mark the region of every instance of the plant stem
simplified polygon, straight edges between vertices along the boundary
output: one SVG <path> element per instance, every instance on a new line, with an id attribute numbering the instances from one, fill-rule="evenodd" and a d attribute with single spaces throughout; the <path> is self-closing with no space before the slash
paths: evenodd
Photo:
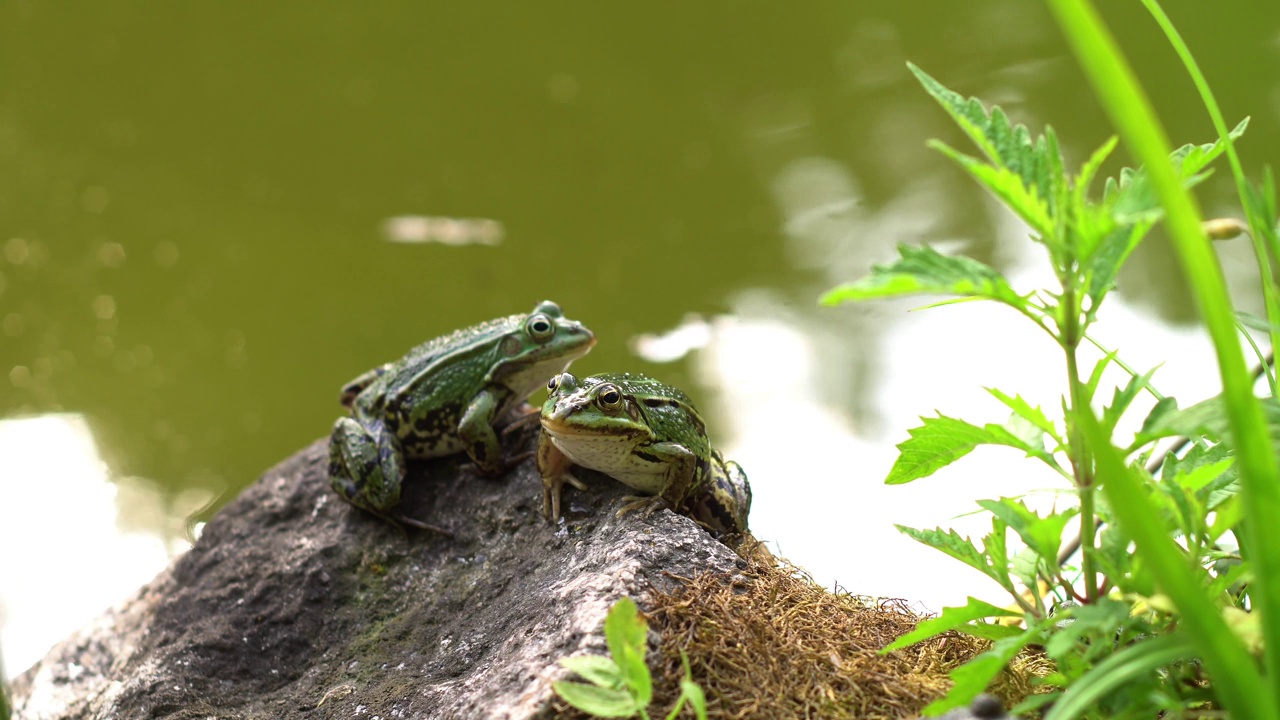
<path id="1" fill-rule="evenodd" d="M 1094 565 L 1093 549 L 1096 530 L 1094 477 L 1090 452 L 1076 417 L 1081 413 L 1092 412 L 1083 384 L 1080 380 L 1077 354 L 1083 334 L 1080 325 L 1080 296 L 1071 278 L 1064 278 L 1062 299 L 1060 309 L 1062 313 L 1062 335 L 1059 340 L 1066 354 L 1070 401 L 1070 410 L 1067 415 L 1070 460 L 1073 466 L 1074 482 L 1080 497 L 1080 533 L 1082 553 L 1081 567 L 1085 585 L 1085 601 L 1091 603 L 1098 598 L 1098 588 Z"/>

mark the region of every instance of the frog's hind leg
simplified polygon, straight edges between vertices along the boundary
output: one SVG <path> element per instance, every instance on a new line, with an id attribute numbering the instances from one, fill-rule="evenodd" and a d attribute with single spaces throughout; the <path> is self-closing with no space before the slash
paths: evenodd
<path id="1" fill-rule="evenodd" d="M 365 487 L 372 478 L 381 473 L 377 455 L 377 444 L 367 431 L 351 418 L 344 417 L 337 420 L 331 433 L 329 445 L 329 476 L 331 487 L 345 500 L 359 507 L 373 510 L 365 500 Z"/>
<path id="2" fill-rule="evenodd" d="M 401 453 L 388 433 L 382 431 L 380 426 L 368 428 L 348 416 L 336 420 L 330 440 L 330 481 L 332 486 L 342 497 L 360 508 L 385 516 L 399 504 L 405 471 Z"/>
<path id="3" fill-rule="evenodd" d="M 398 527 L 405 525 L 450 536 L 450 531 L 404 515 L 394 510 L 399 503 L 404 471 L 402 455 L 391 443 L 384 432 L 377 438 L 352 418 L 340 418 L 335 424 L 330 441 L 330 483 L 334 490 L 351 504 L 379 516 Z"/>

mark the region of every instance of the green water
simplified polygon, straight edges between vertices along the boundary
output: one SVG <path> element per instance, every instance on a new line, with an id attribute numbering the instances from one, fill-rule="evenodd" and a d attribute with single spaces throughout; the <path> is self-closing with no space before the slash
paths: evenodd
<path id="1" fill-rule="evenodd" d="M 893 231 L 797 244 L 793 224 L 829 194 L 854 196 L 860 212 L 933 220 L 926 237 L 969 240 L 968 251 L 1001 264 L 990 208 L 976 187 L 923 144 L 927 137 L 960 138 L 904 69 L 908 58 L 959 91 L 1001 103 L 1021 122 L 1054 124 L 1075 164 L 1109 135 L 1108 126 L 1042 5 L 1024 0 L 958 3 L 669 3 L 622 9 L 596 4 L 125 2 L 78 4 L 8 2 L 0 12 L 0 417 L 67 411 L 86 414 L 113 474 L 143 477 L 170 496 L 194 487 L 227 498 L 277 461 L 327 432 L 338 413 L 337 390 L 349 378 L 436 334 L 552 298 L 595 330 L 601 342 L 580 370 L 647 370 L 703 396 L 686 360 L 660 366 L 635 358 L 627 343 L 636 333 L 669 331 L 691 312 L 711 316 L 733 310 L 735 299 L 759 290 L 799 318 L 857 317 L 858 310 L 818 310 L 813 301 L 824 287 L 892 254 Z M 1211 3 L 1183 0 L 1167 7 L 1204 66 L 1230 121 L 1253 115 L 1243 152 L 1249 171 L 1280 162 L 1280 9 L 1272 2 Z M 1110 2 L 1107 12 L 1176 142 L 1210 140 L 1212 131 L 1173 55 L 1137 2 Z M 382 230 L 386 218 L 405 215 L 490 219 L 502 224 L 497 246 L 390 243 Z M 1123 290 L 1177 321 L 1190 317 L 1171 260 L 1156 238 L 1143 251 Z M 861 399 L 883 368 L 834 355 L 821 359 L 839 392 L 832 400 L 853 418 L 875 414 Z M 1208 214 L 1233 210 L 1225 173 L 1201 192 Z M 871 348 L 882 327 L 852 320 Z M 833 194 L 831 177 L 853 181 Z"/>

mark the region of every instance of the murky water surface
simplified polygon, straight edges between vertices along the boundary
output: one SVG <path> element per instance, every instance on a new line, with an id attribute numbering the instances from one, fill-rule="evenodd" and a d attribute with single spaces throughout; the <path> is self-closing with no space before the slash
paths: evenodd
<path id="1" fill-rule="evenodd" d="M 987 260 L 1027 289 L 1050 279 L 1023 229 L 924 141 L 963 139 L 904 69 L 909 59 L 959 91 L 1002 104 L 1019 122 L 1055 125 L 1070 161 L 1079 164 L 1111 131 L 1042 5 L 1018 0 L 928 3 L 674 4 L 631 12 L 601 7 L 410 5 L 112 2 L 76 6 L 14 1 L 0 11 L 0 418 L 0 601 L 6 669 L 21 672 L 56 639 L 154 574 L 200 522 L 268 467 L 329 430 L 344 381 L 434 335 L 553 298 L 601 339 L 578 371 L 644 371 L 687 389 L 709 414 L 714 439 L 747 468 L 757 494 L 752 526 L 816 576 L 860 592 L 917 598 L 933 608 L 992 590 L 957 564 L 898 535 L 891 523 L 934 526 L 973 509 L 972 498 L 1059 487 L 1030 463 L 996 450 L 976 453 L 952 471 L 902 489 L 881 485 L 906 429 L 934 410 L 988 421 L 1003 415 L 981 386 L 996 386 L 1056 409 L 1064 370 L 1048 342 L 1010 312 L 970 304 L 908 315 L 915 302 L 820 310 L 817 295 L 891 257 L 896 243 L 930 242 Z M 1231 119 L 1254 117 L 1241 149 L 1249 171 L 1280 162 L 1280 12 L 1263 0 L 1218 5 L 1184 0 L 1168 3 Z M 1098 332 L 1139 368 L 1165 362 L 1156 383 L 1191 401 L 1215 391 L 1212 360 L 1167 247 L 1156 236 L 1139 252 Z M 1212 132 L 1184 72 L 1138 3 L 1107 3 L 1107 14 L 1176 142 L 1209 141 Z M 1257 305 L 1248 247 L 1238 242 L 1220 248 L 1241 304 Z M 1200 191 L 1207 214 L 1236 214 L 1231 185 L 1223 172 Z"/>

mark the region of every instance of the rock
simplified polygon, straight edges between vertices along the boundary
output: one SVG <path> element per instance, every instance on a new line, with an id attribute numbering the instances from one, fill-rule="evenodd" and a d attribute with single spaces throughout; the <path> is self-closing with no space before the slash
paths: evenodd
<path id="1" fill-rule="evenodd" d="M 609 607 L 623 595 L 643 603 L 646 592 L 705 570 L 732 574 L 742 561 L 691 521 L 667 511 L 616 518 L 613 509 L 627 488 L 597 474 L 587 492 L 566 491 L 567 525 L 553 526 L 541 519 L 541 484 L 530 460 L 497 481 L 461 474 L 462 457 L 411 466 L 403 510 L 409 515 L 452 530 L 453 538 L 416 530 L 404 532 L 341 501 L 328 487 L 326 443 L 318 441 L 271 470 L 208 523 L 197 545 L 131 598 L 59 645 L 17 679 L 13 689 L 17 717 L 26 720 L 61 718 L 524 718 L 547 712 L 551 680 L 568 676 L 556 659 L 577 653 L 605 651 L 601 627 Z"/>

